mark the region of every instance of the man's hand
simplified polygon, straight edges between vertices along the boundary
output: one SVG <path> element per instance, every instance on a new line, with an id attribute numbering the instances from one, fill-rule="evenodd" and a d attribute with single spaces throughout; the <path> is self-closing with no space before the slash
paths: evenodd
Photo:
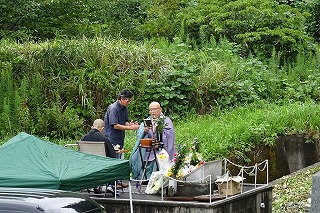
<path id="1" fill-rule="evenodd" d="M 126 125 L 128 125 L 130 130 L 138 130 L 140 126 L 138 123 L 139 122 L 133 121 L 129 122 L 131 123 L 126 123 Z"/>
<path id="2" fill-rule="evenodd" d="M 137 121 L 132 121 L 128 124 L 131 125 L 139 125 Z"/>
<path id="3" fill-rule="evenodd" d="M 138 130 L 140 126 L 140 125 L 136 123 L 137 124 L 133 124 L 129 125 L 131 130 Z"/>
<path id="4" fill-rule="evenodd" d="M 126 122 L 126 125 L 122 125 L 118 124 L 113 125 L 114 130 L 115 129 L 122 130 L 138 130 L 140 126 L 141 125 L 135 124 L 131 124 L 131 122 L 129 123 L 130 122 Z"/>

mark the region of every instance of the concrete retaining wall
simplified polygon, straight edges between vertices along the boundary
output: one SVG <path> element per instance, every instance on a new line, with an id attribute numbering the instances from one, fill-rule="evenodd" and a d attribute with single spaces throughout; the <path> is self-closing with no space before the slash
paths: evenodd
<path id="1" fill-rule="evenodd" d="M 210 203 L 199 202 L 165 201 L 145 200 L 141 200 L 133 199 L 133 212 L 138 213 L 160 213 L 164 212 L 177 213 L 272 213 L 272 186 L 263 186 L 256 189 L 251 190 L 244 193 L 233 196 L 226 199 L 221 200 Z M 105 207 L 106 211 L 109 213 L 130 213 L 130 203 L 128 199 L 122 199 L 100 198 L 96 198 L 95 200 Z"/>

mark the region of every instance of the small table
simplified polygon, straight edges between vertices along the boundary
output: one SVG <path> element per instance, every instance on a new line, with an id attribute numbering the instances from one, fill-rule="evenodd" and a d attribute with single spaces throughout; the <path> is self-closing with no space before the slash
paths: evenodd
<path id="1" fill-rule="evenodd" d="M 144 177 L 146 181 L 147 179 L 146 173 L 147 163 L 150 157 L 151 152 L 155 153 L 154 154 L 154 155 L 156 162 L 157 170 L 159 170 L 159 163 L 157 158 L 156 151 L 157 148 L 156 148 L 152 146 L 145 146 L 139 145 L 139 153 L 142 164 L 143 173 L 142 174 L 142 180 Z M 146 161 L 145 163 L 145 160 L 142 155 L 141 150 L 143 148 L 145 148 L 148 153 L 148 155 Z"/>

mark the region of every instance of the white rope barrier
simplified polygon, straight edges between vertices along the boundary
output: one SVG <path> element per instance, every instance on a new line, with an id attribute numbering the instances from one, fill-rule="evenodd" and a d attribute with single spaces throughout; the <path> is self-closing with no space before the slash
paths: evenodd
<path id="1" fill-rule="evenodd" d="M 243 178 L 243 173 L 247 173 L 245 174 L 250 175 L 254 174 L 255 178 L 255 182 L 254 184 L 256 189 L 257 182 L 257 178 L 258 172 L 259 171 L 263 172 L 262 171 L 266 170 L 266 184 L 268 184 L 269 180 L 268 175 L 269 177 L 268 164 L 268 160 L 265 160 L 261 162 L 258 164 L 256 163 L 255 165 L 251 166 L 242 166 L 238 164 L 236 164 L 230 161 L 229 159 L 225 158 L 224 159 L 223 158 L 224 162 L 225 173 L 227 170 L 227 163 L 228 163 L 236 167 L 240 168 L 240 170 L 238 174 L 239 177 L 241 173 L 241 177 Z M 243 184 L 243 181 L 242 182 Z"/>
<path id="2" fill-rule="evenodd" d="M 238 167 L 249 168 L 247 169 L 254 167 L 255 167 L 255 165 L 253 166 L 244 166 L 237 164 L 234 163 L 229 160 L 230 159 L 224 158 L 224 161 L 226 161 L 234 166 Z M 259 166 L 263 164 L 267 164 L 268 162 L 268 160 L 265 160 L 263 161 L 258 164 Z"/>
<path id="3" fill-rule="evenodd" d="M 229 170 L 227 168 L 227 164 L 231 164 L 231 165 L 239 168 L 240 170 L 237 176 L 242 178 L 241 179 L 241 186 L 240 184 L 241 193 L 243 193 L 244 175 L 244 174 L 249 175 L 254 175 L 254 188 L 257 188 L 257 179 L 258 171 L 262 172 L 266 170 L 266 183 L 267 185 L 269 181 L 268 174 L 269 176 L 268 165 L 268 160 L 265 160 L 252 166 L 242 166 L 238 164 L 231 162 L 229 159 L 225 158 L 223 159 L 224 163 L 224 169 L 225 174 L 220 177 L 222 178 L 226 178 L 226 184 L 225 181 L 221 182 L 215 182 L 218 187 L 223 184 L 225 183 L 226 185 L 226 191 L 225 195 L 227 200 L 229 194 L 228 192 L 230 181 L 231 179 Z M 172 177 L 166 177 L 165 178 L 163 174 L 160 175 L 161 191 L 161 199 L 163 202 L 164 196 L 164 188 L 167 187 L 169 188 L 166 190 L 170 190 L 169 187 L 169 181 L 174 181 L 174 187 L 177 187 L 176 183 L 208 183 L 208 178 L 210 183 L 209 190 L 210 194 L 209 199 L 211 205 L 212 199 L 212 175 L 208 175 L 204 177 L 205 171 L 203 165 L 201 168 L 201 178 L 200 178 L 196 180 L 186 180 L 176 179 Z M 144 180 L 131 180 L 132 182 L 136 181 L 139 186 L 139 192 L 142 193 L 141 191 L 141 187 L 142 183 L 150 180 L 146 179 Z M 166 183 L 163 182 L 165 181 Z"/>

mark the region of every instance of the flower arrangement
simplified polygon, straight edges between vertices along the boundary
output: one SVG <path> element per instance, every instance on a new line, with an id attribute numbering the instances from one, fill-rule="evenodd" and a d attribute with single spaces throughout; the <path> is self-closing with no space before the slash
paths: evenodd
<path id="1" fill-rule="evenodd" d="M 179 146 L 178 153 L 175 154 L 173 159 L 174 165 L 172 169 L 172 174 L 167 176 L 172 176 L 177 178 L 182 176 L 182 174 L 180 170 L 182 168 L 184 161 L 186 157 L 187 152 L 187 148 L 185 144 L 181 147 L 179 143 Z"/>
<path id="2" fill-rule="evenodd" d="M 178 153 L 175 155 L 173 160 L 174 164 L 168 171 L 167 175 L 168 177 L 172 177 L 178 179 L 180 179 L 190 173 L 197 168 L 203 165 L 205 162 L 202 157 L 200 153 L 197 152 L 197 146 L 194 144 L 189 150 L 185 144 L 182 146 L 179 145 Z"/>
<path id="3" fill-rule="evenodd" d="M 193 145 L 190 149 L 185 144 L 181 146 L 179 143 L 178 149 L 178 153 L 175 154 L 173 160 L 169 163 L 169 156 L 167 152 L 163 150 L 157 155 L 159 163 L 160 170 L 152 173 L 146 190 L 146 194 L 153 194 L 157 193 L 160 189 L 162 184 L 168 181 L 168 177 L 171 177 L 175 179 L 180 179 L 190 173 L 195 169 L 201 166 L 205 163 L 202 157 L 198 151 L 198 145 L 194 139 Z"/>

